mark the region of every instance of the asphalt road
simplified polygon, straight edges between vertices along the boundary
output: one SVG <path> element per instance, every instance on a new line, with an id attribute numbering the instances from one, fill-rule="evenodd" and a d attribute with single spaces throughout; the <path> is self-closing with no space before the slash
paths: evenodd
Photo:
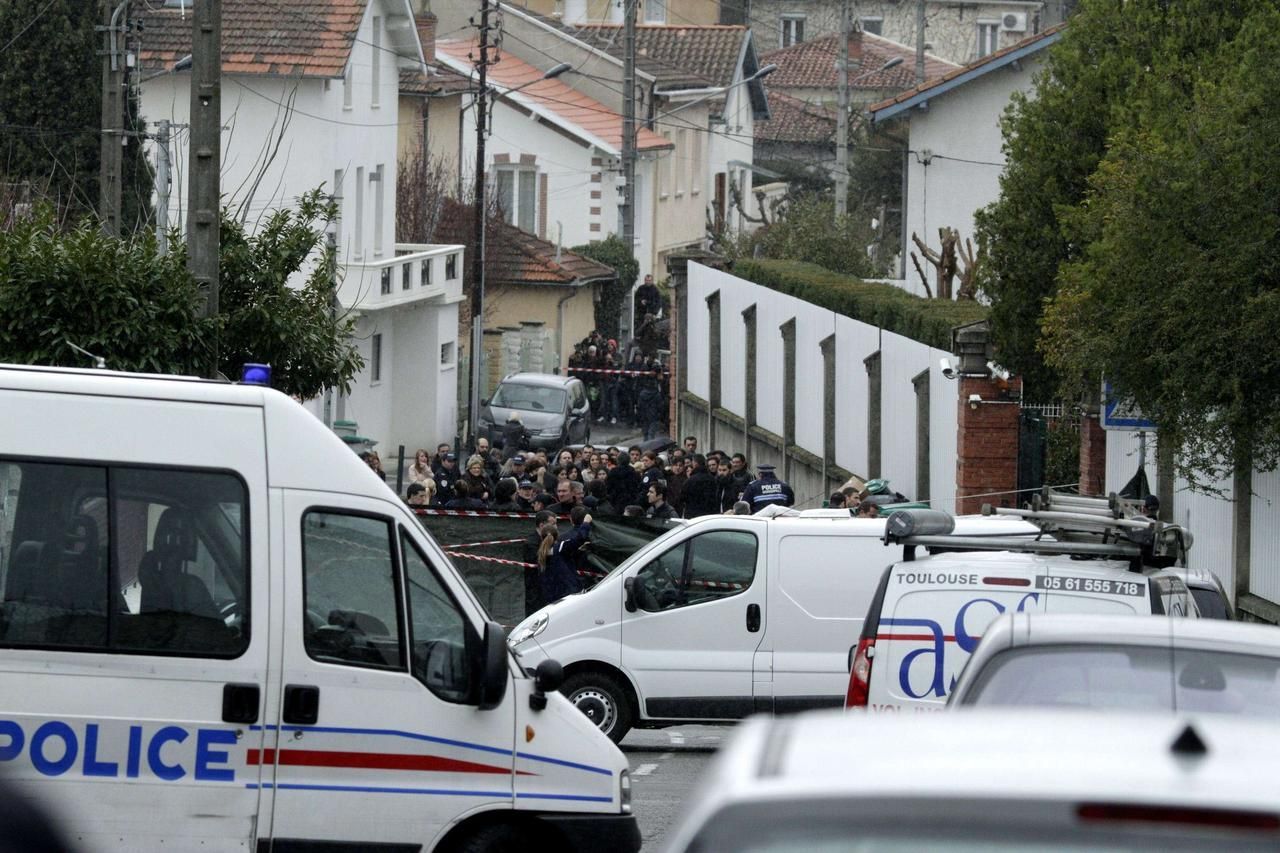
<path id="1" fill-rule="evenodd" d="M 686 797 L 694 789 L 711 758 L 731 732 L 733 727 L 695 725 L 653 730 L 634 730 L 624 738 L 620 748 L 629 759 L 633 785 L 633 808 L 639 824 L 646 853 L 659 850 L 665 833 L 682 813 Z"/>

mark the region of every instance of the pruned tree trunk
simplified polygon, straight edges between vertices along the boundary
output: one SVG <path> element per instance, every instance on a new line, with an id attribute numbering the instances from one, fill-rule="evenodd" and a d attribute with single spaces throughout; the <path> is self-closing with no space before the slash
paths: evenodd
<path id="1" fill-rule="evenodd" d="M 941 247 L 939 251 L 933 250 L 913 232 L 912 239 L 926 261 L 934 267 L 935 286 L 931 292 L 922 267 L 915 253 L 910 254 L 930 298 L 951 299 L 953 292 L 953 282 L 957 272 L 957 245 L 960 237 L 955 229 L 944 226 L 938 229 Z"/>
<path id="2" fill-rule="evenodd" d="M 963 262 L 963 266 L 959 272 L 960 285 L 956 294 L 957 300 L 976 300 L 976 276 L 982 260 L 981 246 L 976 251 L 970 238 L 966 238 L 963 247 L 959 249 L 960 258 Z"/>

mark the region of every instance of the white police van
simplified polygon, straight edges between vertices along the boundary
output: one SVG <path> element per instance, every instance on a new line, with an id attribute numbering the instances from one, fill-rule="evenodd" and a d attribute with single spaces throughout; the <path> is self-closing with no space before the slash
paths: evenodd
<path id="1" fill-rule="evenodd" d="M 516 665 L 503 635 L 407 508 L 335 435 L 287 396 L 262 387 L 107 372 L 0 366 L 0 725 L 0 771 L 26 796 L 51 809 L 68 836 L 88 850 L 398 849 L 638 849 L 626 759 L 559 694 L 557 666 L 548 663 L 533 680 Z"/>
<path id="2" fill-rule="evenodd" d="M 885 565 L 896 557 L 882 543 L 884 519 L 851 518 L 848 511 L 767 508 L 757 515 L 705 516 L 688 522 L 645 545 L 591 590 L 566 597 L 534 613 L 513 630 L 510 642 L 528 667 L 552 657 L 565 666 L 564 694 L 616 742 L 633 726 L 656 727 L 688 722 L 727 722 L 758 712 L 788 712 L 841 705 L 847 684 L 849 639 L 856 637 Z M 957 519 L 958 528 L 974 537 L 1034 535 L 1038 528 L 1020 520 L 974 517 Z"/>
<path id="3" fill-rule="evenodd" d="M 866 708 L 874 711 L 941 710 L 988 624 L 1003 612 L 1027 612 L 1198 616 L 1198 609 L 1176 564 L 1183 563 L 1191 537 L 1185 530 L 1150 519 L 1131 519 L 1071 510 L 1098 510 L 1097 499 L 1058 496 L 1056 507 L 1048 510 L 990 510 L 993 514 L 1014 515 L 1034 521 L 1049 538 L 979 540 L 959 534 L 949 514 L 928 510 L 906 510 L 893 513 L 886 523 L 885 543 L 905 546 L 905 558 L 884 570 L 855 647 L 850 647 L 846 708 Z M 917 548 L 928 548 L 934 553 L 916 558 Z"/>

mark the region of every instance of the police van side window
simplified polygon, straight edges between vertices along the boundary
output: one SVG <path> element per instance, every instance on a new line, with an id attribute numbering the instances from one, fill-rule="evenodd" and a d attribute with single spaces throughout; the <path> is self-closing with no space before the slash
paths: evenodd
<path id="1" fill-rule="evenodd" d="M 219 502 L 245 507 L 247 500 L 243 483 L 230 473 L 0 461 L 0 568 L 4 601 L 0 606 L 0 646 L 68 648 L 89 651 L 235 657 L 247 647 L 248 584 L 244 533 L 228 525 Z"/>
<path id="2" fill-rule="evenodd" d="M 307 512 L 303 518 L 303 573 L 305 608 L 304 646 L 309 656 L 321 662 L 394 670 L 404 670 L 403 636 L 400 627 L 396 564 L 391 523 L 388 519 L 323 510 Z"/>
<path id="3" fill-rule="evenodd" d="M 742 531 L 714 531 L 695 537 L 664 553 L 641 569 L 636 578 L 637 602 L 641 609 L 653 611 L 677 608 L 737 595 L 749 588 L 754 578 L 757 553 L 757 541 L 753 534 Z"/>
<path id="4" fill-rule="evenodd" d="M 422 554 L 401 529 L 401 546 L 404 556 L 409 605 L 413 675 L 437 696 L 446 701 L 466 704 L 472 696 L 471 671 L 467 649 L 467 622 L 454 600 Z"/>

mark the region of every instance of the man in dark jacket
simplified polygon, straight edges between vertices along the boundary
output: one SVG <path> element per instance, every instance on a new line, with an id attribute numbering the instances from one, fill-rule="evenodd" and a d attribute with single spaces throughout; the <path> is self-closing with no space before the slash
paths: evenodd
<path id="1" fill-rule="evenodd" d="M 440 465 L 434 469 L 434 477 L 437 486 L 436 501 L 441 504 L 446 504 L 454 498 L 454 486 L 461 478 L 461 472 L 458 468 L 456 455 L 452 452 L 446 452 L 442 457 Z"/>
<path id="2" fill-rule="evenodd" d="M 683 495 L 685 518 L 694 518 L 704 515 L 715 514 L 720 511 L 716 478 L 707 471 L 707 459 L 701 454 L 693 454 L 692 459 L 693 469 L 684 486 Z"/>
<path id="3" fill-rule="evenodd" d="M 667 484 L 661 480 L 656 480 L 649 485 L 646 495 L 648 504 L 648 508 L 645 515 L 646 518 L 662 520 L 675 519 L 677 515 L 672 507 L 667 501 Z"/>
<path id="4" fill-rule="evenodd" d="M 623 510 L 627 506 L 637 504 L 637 499 L 640 493 L 640 476 L 624 458 L 610 461 L 610 467 L 606 477 L 606 487 L 609 501 L 616 509 Z"/>
<path id="5" fill-rule="evenodd" d="M 530 435 L 523 425 L 518 412 L 511 412 L 506 423 L 502 426 L 504 458 L 509 459 L 519 453 L 526 445 Z"/>
<path id="6" fill-rule="evenodd" d="M 734 453 L 730 459 L 728 473 L 722 472 L 721 488 L 722 494 L 722 511 L 729 511 L 738 500 L 748 485 L 752 480 L 745 456 L 741 453 Z"/>
<path id="7" fill-rule="evenodd" d="M 748 484 L 743 494 L 743 500 L 750 504 L 752 513 L 757 513 L 766 506 L 774 503 L 789 507 L 794 504 L 794 492 L 788 484 L 776 477 L 774 464 L 760 463 L 757 467 L 760 477 Z"/>

